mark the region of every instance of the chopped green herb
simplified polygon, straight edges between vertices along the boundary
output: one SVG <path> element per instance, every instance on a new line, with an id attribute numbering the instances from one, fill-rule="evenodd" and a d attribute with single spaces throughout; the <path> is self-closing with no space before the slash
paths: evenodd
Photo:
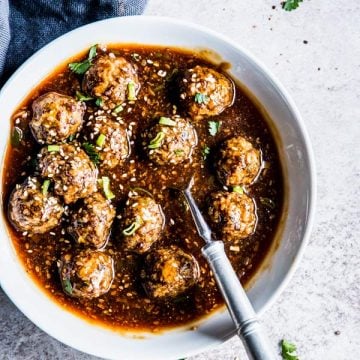
<path id="1" fill-rule="evenodd" d="M 269 198 L 265 197 L 260 197 L 260 202 L 267 207 L 268 207 L 272 209 L 276 208 L 275 207 L 275 205 L 274 201 Z"/>
<path id="2" fill-rule="evenodd" d="M 210 100 L 210 98 L 205 94 L 200 93 L 196 93 L 194 99 L 196 103 L 201 104 L 207 104 Z"/>
<path id="3" fill-rule="evenodd" d="M 113 111 L 116 115 L 117 114 L 123 111 L 123 106 L 121 105 L 119 105 L 117 106 L 113 109 Z"/>
<path id="4" fill-rule="evenodd" d="M 84 62 L 76 63 L 70 63 L 68 66 L 72 72 L 73 72 L 80 75 L 83 74 L 90 68 L 91 64 L 89 60 L 85 60 Z"/>
<path id="5" fill-rule="evenodd" d="M 208 123 L 209 125 L 208 130 L 211 136 L 215 136 L 218 132 L 220 129 L 221 125 L 221 121 L 209 121 Z"/>
<path id="6" fill-rule="evenodd" d="M 88 59 L 87 59 L 82 62 L 77 62 L 68 64 L 69 69 L 75 73 L 80 75 L 85 73 L 90 67 L 92 65 L 92 61 L 93 59 L 96 55 L 96 51 L 97 45 L 93 45 L 89 50 Z"/>
<path id="7" fill-rule="evenodd" d="M 63 288 L 65 292 L 71 295 L 73 290 L 72 285 L 69 279 L 63 279 Z"/>
<path id="8" fill-rule="evenodd" d="M 11 137 L 11 145 L 14 147 L 18 147 L 20 144 L 23 138 L 23 132 L 19 127 L 15 126 L 12 132 Z"/>
<path id="9" fill-rule="evenodd" d="M 89 96 L 83 94 L 79 91 L 76 91 L 76 96 L 79 101 L 88 101 L 93 100 L 93 98 Z"/>
<path id="10" fill-rule="evenodd" d="M 74 140 L 75 136 L 74 134 L 73 134 L 69 136 L 67 140 L 70 142 Z"/>
<path id="11" fill-rule="evenodd" d="M 135 61 L 139 61 L 141 58 L 141 56 L 137 53 L 132 53 L 131 56 Z"/>
<path id="12" fill-rule="evenodd" d="M 181 206 L 184 212 L 188 212 L 190 209 L 189 205 L 186 199 L 184 197 L 181 202 Z"/>
<path id="13" fill-rule="evenodd" d="M 128 100 L 131 101 L 136 100 L 136 94 L 135 83 L 133 82 L 129 82 L 127 86 L 128 88 Z"/>
<path id="14" fill-rule="evenodd" d="M 286 0 L 286 1 L 282 3 L 282 5 L 283 9 L 287 11 L 291 11 L 297 9 L 299 6 L 300 2 L 303 2 L 303 0 Z"/>
<path id="15" fill-rule="evenodd" d="M 97 98 L 95 102 L 96 106 L 101 107 L 103 106 L 103 99 L 99 97 L 100 98 Z"/>
<path id="16" fill-rule="evenodd" d="M 179 73 L 179 69 L 178 68 L 174 68 L 170 74 L 169 72 L 165 79 L 168 83 L 172 82 L 178 74 Z"/>
<path id="17" fill-rule="evenodd" d="M 160 147 L 161 145 L 162 140 L 165 138 L 165 135 L 162 131 L 158 132 L 155 138 L 151 140 L 148 146 L 149 149 L 155 149 Z"/>
<path id="18" fill-rule="evenodd" d="M 185 295 L 186 296 L 181 296 L 174 299 L 173 300 L 174 303 L 180 303 L 185 301 L 189 299 L 189 297 Z"/>
<path id="19" fill-rule="evenodd" d="M 96 141 L 96 145 L 100 147 L 102 147 L 104 145 L 106 138 L 107 137 L 103 134 L 100 134 L 97 139 Z"/>
<path id="20" fill-rule="evenodd" d="M 86 142 L 82 144 L 82 146 L 84 150 L 87 154 L 92 162 L 95 164 L 99 164 L 100 160 L 100 156 L 98 152 L 96 150 L 95 146 L 92 144 Z"/>
<path id="21" fill-rule="evenodd" d="M 238 192 L 236 193 L 243 194 L 244 192 L 244 190 L 242 186 L 234 186 L 232 190 L 234 191 L 232 192 Z"/>
<path id="22" fill-rule="evenodd" d="M 281 354 L 283 359 L 286 360 L 299 360 L 299 358 L 296 353 L 296 346 L 293 344 L 283 339 L 281 342 Z"/>
<path id="23" fill-rule="evenodd" d="M 110 188 L 110 181 L 109 177 L 102 177 L 101 181 L 103 189 L 103 190 L 105 197 L 109 200 L 111 200 L 116 197 L 115 196 L 112 192 Z"/>
<path id="24" fill-rule="evenodd" d="M 167 117 L 160 117 L 159 124 L 169 126 L 176 126 L 177 122 Z"/>
<path id="25" fill-rule="evenodd" d="M 136 192 L 140 191 L 143 192 L 148 195 L 152 198 L 153 198 L 153 195 L 147 190 L 143 188 L 139 187 L 134 187 L 136 188 L 131 188 L 131 190 Z"/>
<path id="26" fill-rule="evenodd" d="M 51 152 L 59 152 L 60 150 L 60 146 L 58 145 L 48 145 L 48 151 Z"/>
<path id="27" fill-rule="evenodd" d="M 94 59 L 97 54 L 97 44 L 96 44 L 92 46 L 89 51 L 88 60 L 91 61 Z"/>
<path id="28" fill-rule="evenodd" d="M 158 92 L 164 89 L 165 87 L 165 85 L 163 84 L 161 84 L 157 86 L 153 89 L 155 91 L 153 92 Z"/>
<path id="29" fill-rule="evenodd" d="M 204 160 L 207 158 L 210 153 L 210 148 L 208 146 L 204 146 L 202 150 L 202 155 Z"/>
<path id="30" fill-rule="evenodd" d="M 48 193 L 48 191 L 50 184 L 50 180 L 48 179 L 44 181 L 41 187 L 42 193 L 45 197 Z"/>
<path id="31" fill-rule="evenodd" d="M 141 227 L 142 223 L 141 219 L 140 219 L 137 217 L 135 221 L 131 223 L 128 227 L 123 230 L 122 233 L 125 236 L 129 236 L 133 235 L 136 231 L 137 230 Z"/>
<path id="32" fill-rule="evenodd" d="M 184 152 L 185 151 L 181 149 L 178 149 L 174 150 L 175 155 L 177 156 L 181 156 Z"/>

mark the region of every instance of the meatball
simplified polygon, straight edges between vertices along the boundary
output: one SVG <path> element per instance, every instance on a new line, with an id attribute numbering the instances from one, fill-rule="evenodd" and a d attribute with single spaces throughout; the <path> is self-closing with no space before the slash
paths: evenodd
<path id="1" fill-rule="evenodd" d="M 100 193 L 97 192 L 84 199 L 82 206 L 75 211 L 72 212 L 70 220 L 71 225 L 68 227 L 68 231 L 74 238 L 77 243 L 97 248 L 103 247 L 106 243 L 110 234 L 111 226 L 115 216 L 115 211 L 113 207 Z"/>
<path id="2" fill-rule="evenodd" d="M 226 186 L 249 185 L 256 179 L 261 167 L 261 152 L 253 147 L 252 144 L 242 137 L 238 136 L 227 140 L 222 144 L 216 164 L 217 175 L 220 181 Z"/>
<path id="3" fill-rule="evenodd" d="M 92 132 L 96 141 L 96 146 L 101 160 L 100 165 L 103 168 L 111 169 L 120 164 L 128 157 L 130 153 L 129 138 L 125 127 L 119 123 L 105 116 L 98 116 L 92 126 Z"/>
<path id="4" fill-rule="evenodd" d="M 40 181 L 35 177 L 28 177 L 21 185 L 17 185 L 10 196 L 8 213 L 10 221 L 18 231 L 27 232 L 30 234 L 43 234 L 54 228 L 58 225 L 64 210 L 62 205 L 58 198 L 42 190 Z"/>
<path id="5" fill-rule="evenodd" d="M 161 117 L 158 123 L 156 124 L 143 135 L 144 140 L 143 143 L 144 148 L 150 160 L 158 165 L 164 165 L 169 164 L 176 165 L 181 163 L 190 158 L 194 148 L 197 144 L 197 135 L 194 128 L 190 122 L 178 116 L 174 116 L 171 118 Z"/>
<path id="6" fill-rule="evenodd" d="M 96 191 L 97 179 L 97 169 L 88 156 L 80 147 L 78 144 L 63 144 L 61 145 L 53 145 L 43 148 L 39 155 L 39 168 L 42 177 L 49 178 L 54 181 L 54 190 L 56 194 L 63 197 L 66 204 L 72 203 L 81 198 L 84 198 Z"/>
<path id="7" fill-rule="evenodd" d="M 145 267 L 141 274 L 144 287 L 149 296 L 156 299 L 173 298 L 183 293 L 194 285 L 198 281 L 200 274 L 198 263 L 194 257 L 175 246 L 173 245 L 168 248 L 163 248 L 152 251 L 145 256 Z"/>
<path id="8" fill-rule="evenodd" d="M 140 85 L 135 67 L 123 57 L 118 57 L 112 54 L 98 56 L 94 61 L 93 64 L 85 74 L 83 79 L 82 86 L 84 91 L 94 97 L 102 99 L 102 106 L 112 109 L 128 100 L 136 100 L 136 96 L 140 88 Z"/>
<path id="9" fill-rule="evenodd" d="M 84 103 L 77 101 L 71 97 L 54 92 L 48 92 L 36 99 L 32 104 L 33 115 L 29 124 L 32 132 L 36 140 L 41 144 L 49 144 L 63 142 L 70 136 L 76 134 L 82 127 L 84 113 L 86 107 Z"/>
<path id="10" fill-rule="evenodd" d="M 184 74 L 180 79 L 180 101 L 190 116 L 197 120 L 199 120 L 206 117 L 219 115 L 223 110 L 232 105 L 234 100 L 235 90 L 233 82 L 222 74 L 210 68 L 209 68 L 198 65 L 193 68 L 186 70 Z"/>
<path id="11" fill-rule="evenodd" d="M 221 236 L 221 240 L 237 243 L 241 239 L 245 238 L 254 233 L 257 221 L 255 205 L 252 199 L 244 193 L 232 192 L 219 192 L 212 194 L 208 211 L 209 217 L 218 235 Z"/>
<path id="12" fill-rule="evenodd" d="M 122 229 L 123 245 L 126 250 L 132 251 L 141 254 L 147 252 L 150 248 L 160 237 L 164 224 L 164 216 L 160 205 L 155 202 L 155 200 L 148 196 L 133 196 L 129 198 L 125 208 L 122 224 Z"/>
<path id="13" fill-rule="evenodd" d="M 73 297 L 90 299 L 98 297 L 108 292 L 114 278 L 114 267 L 113 260 L 110 256 L 103 252 L 99 251 L 84 250 L 74 256 L 70 254 L 66 254 L 58 263 L 61 283 L 65 293 Z"/>

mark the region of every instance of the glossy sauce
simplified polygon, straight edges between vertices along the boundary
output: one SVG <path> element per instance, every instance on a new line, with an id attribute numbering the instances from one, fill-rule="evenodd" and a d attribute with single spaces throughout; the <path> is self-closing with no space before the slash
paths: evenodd
<path id="1" fill-rule="evenodd" d="M 196 257 L 201 269 L 200 282 L 189 291 L 175 299 L 158 302 L 147 297 L 138 279 L 143 257 L 121 251 L 118 223 L 116 219 L 106 251 L 115 259 L 116 277 L 108 294 L 92 300 L 71 298 L 63 293 L 60 283 L 56 264 L 61 254 L 77 248 L 73 240 L 66 232 L 66 216 L 60 225 L 48 234 L 29 237 L 15 231 L 9 223 L 9 230 L 19 256 L 26 270 L 46 293 L 69 310 L 99 323 L 119 329 L 146 330 L 158 331 L 165 328 L 188 324 L 220 307 L 223 303 L 207 265 L 201 255 L 202 240 L 198 236 L 189 211 L 177 191 L 170 189 L 176 186 L 184 186 L 193 173 L 195 177 L 195 184 L 192 190 L 195 198 L 206 214 L 208 194 L 223 189 L 214 176 L 213 157 L 219 144 L 228 137 L 242 135 L 261 150 L 265 166 L 255 184 L 246 188 L 246 192 L 256 201 L 258 221 L 255 233 L 237 244 L 226 243 L 227 253 L 243 284 L 247 283 L 256 272 L 274 240 L 283 206 L 283 177 L 276 145 L 265 119 L 240 87 L 236 85 L 236 98 L 233 105 L 218 116 L 194 122 L 199 141 L 191 161 L 175 167 L 153 166 L 142 153 L 140 133 L 161 116 L 170 116 L 174 113 L 182 114 L 181 110 L 175 107 L 171 94 L 171 78 L 175 73 L 199 64 L 223 70 L 194 54 L 176 49 L 132 46 L 123 47 L 114 45 L 107 50 L 121 55 L 138 66 L 138 75 L 142 87 L 134 104 L 128 104 L 119 115 L 131 131 L 131 154 L 124 165 L 109 172 L 101 172 L 99 176 L 110 176 L 111 188 L 117 197 L 113 201 L 120 213 L 129 190 L 138 187 L 149 190 L 162 207 L 167 220 L 162 237 L 153 247 L 176 244 Z M 31 103 L 38 96 L 48 91 L 54 91 L 73 96 L 80 87 L 82 78 L 70 72 L 65 64 L 58 68 L 33 91 L 11 119 L 12 127 L 17 126 L 23 131 L 23 140 L 18 147 L 8 145 L 3 179 L 4 191 L 3 195 L 4 213 L 7 217 L 7 205 L 9 196 L 14 186 L 33 173 L 36 166 L 33 161 L 41 147 L 34 140 L 28 126 L 31 115 Z M 220 130 L 214 137 L 208 133 L 208 120 L 222 121 Z M 93 102 L 87 102 L 87 109 L 82 136 L 86 134 L 86 118 L 97 109 Z M 210 147 L 210 155 L 204 160 L 203 147 Z M 159 76 L 159 70 L 166 71 L 166 76 Z M 74 59 L 83 59 L 84 53 Z"/>

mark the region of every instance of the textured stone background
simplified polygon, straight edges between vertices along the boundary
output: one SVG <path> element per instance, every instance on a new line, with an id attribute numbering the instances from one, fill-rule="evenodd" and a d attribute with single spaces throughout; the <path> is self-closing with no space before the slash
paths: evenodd
<path id="1" fill-rule="evenodd" d="M 284 337 L 298 344 L 300 360 L 340 360 L 357 359 L 360 347 L 360 144 L 360 2 L 340 0 L 304 0 L 299 9 L 291 13 L 284 12 L 279 6 L 280 0 L 195 0 L 150 0 L 146 11 L 148 15 L 172 16 L 204 25 L 226 35 L 250 50 L 275 73 L 292 95 L 301 111 L 310 134 L 316 156 L 318 181 L 318 200 L 315 224 L 304 258 L 286 290 L 262 318 L 275 348 L 279 340 Z M 41 331 L 22 315 L 0 290 L 0 359 L 39 359 L 86 360 L 95 359 L 61 344 Z M 191 360 L 223 360 L 246 359 L 241 344 L 236 337 L 214 350 L 191 358 Z M 334 331 L 340 331 L 340 335 L 335 335 Z"/>

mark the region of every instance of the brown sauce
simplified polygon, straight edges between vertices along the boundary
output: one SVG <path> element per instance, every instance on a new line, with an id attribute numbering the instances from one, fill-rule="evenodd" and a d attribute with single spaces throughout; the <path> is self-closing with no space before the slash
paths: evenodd
<path id="1" fill-rule="evenodd" d="M 201 269 L 200 282 L 184 295 L 172 300 L 158 302 L 147 297 L 138 279 L 142 257 L 134 254 L 123 252 L 119 245 L 117 221 L 113 225 L 112 234 L 106 250 L 115 259 L 116 277 L 108 294 L 92 300 L 72 298 L 64 294 L 61 287 L 56 264 L 61 255 L 76 248 L 73 239 L 65 232 L 66 220 L 49 234 L 28 237 L 16 231 L 8 224 L 9 231 L 17 252 L 26 270 L 43 290 L 52 298 L 69 310 L 97 323 L 123 330 L 149 330 L 158 331 L 165 328 L 186 325 L 212 312 L 224 304 L 208 267 L 201 255 L 202 240 L 198 236 L 190 214 L 181 198 L 169 188 L 183 184 L 194 174 L 195 178 L 193 193 L 199 205 L 205 210 L 207 197 L 213 191 L 221 190 L 222 186 L 217 182 L 212 165 L 217 146 L 226 138 L 236 135 L 244 136 L 260 149 L 266 164 L 255 184 L 247 188 L 247 193 L 256 201 L 258 221 L 255 233 L 238 244 L 226 244 L 227 253 L 242 283 L 246 284 L 256 272 L 268 252 L 277 232 L 284 200 L 283 174 L 275 141 L 265 119 L 246 94 L 236 84 L 236 98 L 234 104 L 219 116 L 194 122 L 199 141 L 191 162 L 181 166 L 169 167 L 151 166 L 146 158 L 138 151 L 141 132 L 149 126 L 155 118 L 161 115 L 171 115 L 175 109 L 168 93 L 167 81 L 172 72 L 200 64 L 222 70 L 195 54 L 171 48 L 111 45 L 111 51 L 137 64 L 139 77 L 142 87 L 135 104 L 129 105 L 121 114 L 122 119 L 132 130 L 132 152 L 124 165 L 99 176 L 110 176 L 111 188 L 117 197 L 113 201 L 119 212 L 131 188 L 139 187 L 149 190 L 162 207 L 167 221 L 161 240 L 153 246 L 158 247 L 175 244 L 193 254 L 198 261 Z M 5 218 L 7 214 L 8 198 L 15 185 L 21 182 L 34 171 L 34 159 L 41 147 L 34 141 L 28 125 L 31 114 L 31 102 L 46 91 L 55 91 L 73 96 L 80 87 L 79 77 L 68 70 L 67 65 L 63 64 L 33 90 L 11 119 L 12 128 L 16 125 L 23 130 L 24 138 L 19 147 L 8 146 L 2 179 L 4 187 L 3 200 Z M 208 133 L 208 120 L 222 121 L 221 129 L 215 137 Z M 205 146 L 210 148 L 210 155 L 204 161 L 202 151 Z M 95 109 L 94 103 L 88 102 L 88 114 Z M 165 78 L 158 75 L 159 69 L 167 72 Z M 84 58 L 82 54 L 74 59 Z"/>

